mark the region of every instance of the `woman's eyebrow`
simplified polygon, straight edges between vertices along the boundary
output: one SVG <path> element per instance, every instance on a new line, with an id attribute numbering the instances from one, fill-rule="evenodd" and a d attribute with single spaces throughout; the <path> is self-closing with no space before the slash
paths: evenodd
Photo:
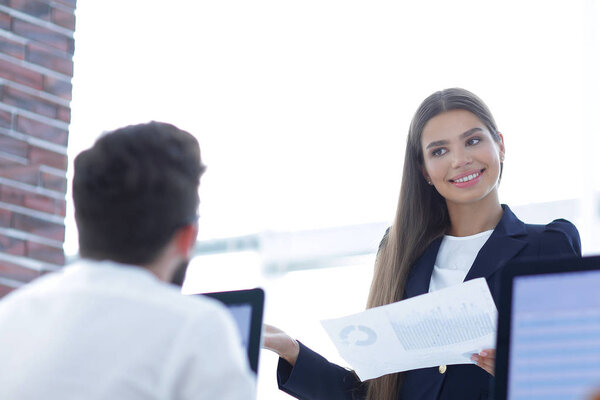
<path id="1" fill-rule="evenodd" d="M 477 132 L 483 132 L 483 129 L 479 128 L 480 127 L 477 127 L 470 129 L 460 135 L 461 138 L 463 139 L 468 137 L 472 135 Z"/>
<path id="2" fill-rule="evenodd" d="M 477 132 L 483 132 L 483 128 L 476 127 L 468 130 L 459 135 L 461 139 L 463 139 L 468 137 L 476 133 Z M 426 146 L 426 150 L 432 147 L 440 146 L 448 144 L 448 140 L 438 140 L 440 141 L 435 141 L 430 143 Z"/>
<path id="3" fill-rule="evenodd" d="M 436 141 L 429 143 L 426 147 L 426 149 L 428 149 L 432 147 L 440 146 L 448 144 L 448 141 L 446 140 L 438 140 L 440 141 Z"/>

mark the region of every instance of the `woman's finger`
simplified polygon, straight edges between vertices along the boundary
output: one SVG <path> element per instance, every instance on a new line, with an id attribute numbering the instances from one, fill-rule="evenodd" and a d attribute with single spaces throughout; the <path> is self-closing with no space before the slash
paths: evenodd
<path id="1" fill-rule="evenodd" d="M 491 375 L 494 375 L 495 363 L 495 349 L 486 349 L 477 354 L 473 354 L 471 358 L 476 364 L 487 372 Z"/>

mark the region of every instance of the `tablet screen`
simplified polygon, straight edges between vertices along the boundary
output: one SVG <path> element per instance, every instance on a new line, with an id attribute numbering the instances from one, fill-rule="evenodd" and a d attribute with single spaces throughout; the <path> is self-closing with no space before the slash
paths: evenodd
<path id="1" fill-rule="evenodd" d="M 247 351 L 249 361 L 251 369 L 256 373 L 258 372 L 258 359 L 260 351 L 264 302 L 264 291 L 259 288 L 245 290 L 209 293 L 204 293 L 203 295 L 219 300 L 226 306 L 231 313 L 239 330 L 243 346 Z"/>
<path id="2" fill-rule="evenodd" d="M 228 306 L 228 309 L 233 316 L 240 333 L 241 338 L 243 347 L 247 350 L 249 345 L 250 335 L 251 320 L 252 314 L 252 309 L 251 305 L 247 304 L 242 304 L 238 305 L 232 305 Z"/>

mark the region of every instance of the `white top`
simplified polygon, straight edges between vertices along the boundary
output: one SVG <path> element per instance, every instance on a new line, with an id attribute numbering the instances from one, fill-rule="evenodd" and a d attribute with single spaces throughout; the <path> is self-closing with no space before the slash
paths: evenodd
<path id="1" fill-rule="evenodd" d="M 458 284 L 463 282 L 477 255 L 480 250 L 491 235 L 494 230 L 489 230 L 471 236 L 459 237 L 444 235 L 439 249 L 430 281 L 429 293 L 440 289 Z"/>
<path id="2" fill-rule="evenodd" d="M 81 261 L 56 273 L 46 275 L 0 300 L 0 399 L 45 399 L 76 400 L 117 399 L 124 400 L 145 399 L 243 400 L 255 398 L 255 376 L 250 370 L 235 323 L 224 307 L 213 300 L 197 296 L 183 296 L 175 286 L 162 282 L 147 270 L 140 267 L 121 265 L 110 262 Z"/>

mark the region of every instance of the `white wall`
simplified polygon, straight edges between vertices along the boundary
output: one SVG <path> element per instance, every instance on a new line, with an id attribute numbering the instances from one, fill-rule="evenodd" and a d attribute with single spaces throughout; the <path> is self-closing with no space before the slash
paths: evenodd
<path id="1" fill-rule="evenodd" d="M 152 119 L 169 121 L 198 135 L 208 169 L 201 186 L 201 240 L 270 231 L 286 232 L 392 220 L 399 187 L 405 137 L 412 114 L 425 96 L 441 88 L 462 86 L 480 95 L 493 111 L 506 142 L 506 159 L 500 199 L 513 207 L 575 198 L 585 251 L 600 251 L 596 194 L 600 189 L 597 121 L 598 107 L 598 4 L 595 0 L 425 1 L 411 2 L 381 1 L 315 0 L 200 1 L 106 0 L 78 3 L 72 119 L 69 148 L 70 161 L 81 150 L 91 145 L 101 131 Z M 187 289 L 199 291 L 262 285 L 267 289 L 267 320 L 293 333 L 334 360 L 337 356 L 324 337 L 317 320 L 363 309 L 373 268 L 369 256 L 351 265 L 272 276 L 263 275 L 257 254 L 246 254 L 197 258 Z M 288 398 L 275 389 L 274 356 L 265 353 L 261 361 L 259 399 Z M 75 227 L 72 218 L 67 221 L 66 252 L 72 255 L 77 251 Z"/>

